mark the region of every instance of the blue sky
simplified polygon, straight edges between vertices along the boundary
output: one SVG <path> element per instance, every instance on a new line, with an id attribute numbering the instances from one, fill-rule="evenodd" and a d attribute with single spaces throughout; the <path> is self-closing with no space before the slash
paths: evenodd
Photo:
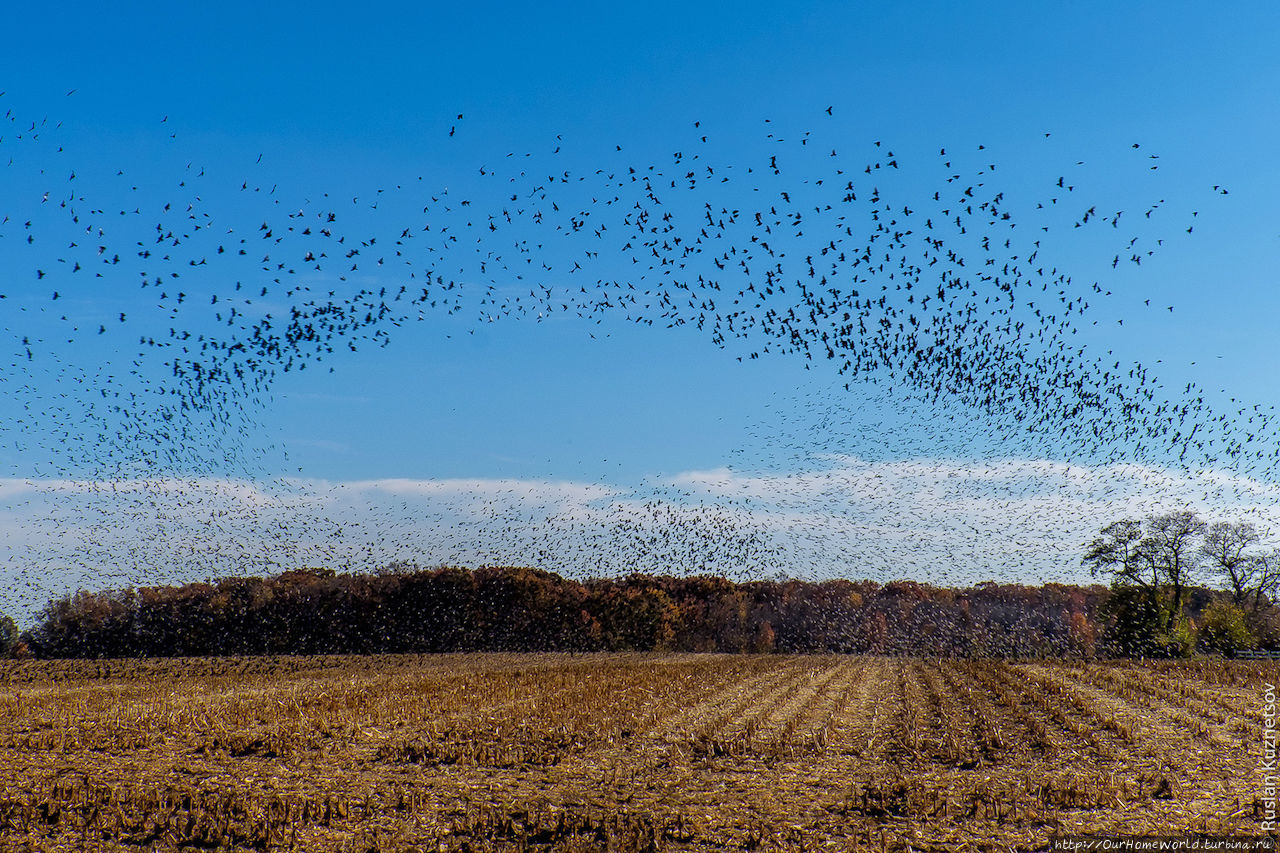
<path id="1" fill-rule="evenodd" d="M 249 232 L 262 212 L 341 202 L 354 226 L 385 230 L 430 194 L 486 193 L 478 169 L 508 173 L 520 159 L 586 174 L 627 163 L 666 162 L 706 133 L 715 163 L 760 166 L 773 134 L 815 132 L 844 150 L 870 153 L 876 139 L 901 155 L 905 195 L 935 186 L 937 148 L 953 151 L 957 170 L 998 162 L 999 181 L 1030 210 L 1064 173 L 1098 204 L 1138 218 L 1146 205 L 1165 200 L 1150 233 L 1170 235 L 1169 245 L 1145 266 L 1111 269 L 1111 235 L 1055 229 L 1044 251 L 1079 283 L 1098 281 L 1114 295 L 1093 302 L 1078 339 L 1092 351 L 1146 364 L 1173 392 L 1194 381 L 1221 398 L 1273 406 L 1280 396 L 1274 351 L 1279 241 L 1279 12 L 1268 3 L 1234 4 L 1226 14 L 1195 3 L 1055 3 L 367 4 L 166 4 L 22 4 L 7 12 L 11 43 L 0 58 L 0 107 L 41 126 L 41 140 L 20 139 L 12 122 L 0 149 L 16 159 L 0 197 L 9 216 L 0 257 L 8 334 L 33 331 L 53 342 L 55 323 L 39 312 L 58 276 L 34 281 L 16 222 L 72 170 L 91 197 L 151 204 L 198 195 L 211 218 Z M 720 468 L 783 474 L 820 466 L 822 452 L 870 458 L 1053 457 L 1051 437 L 1030 446 L 982 433 L 977 416 L 899 405 L 873 385 L 846 390 L 828 366 L 780 356 L 744 361 L 691 328 L 670 330 L 562 317 L 476 326 L 471 318 L 431 316 L 395 330 L 387 347 L 338 354 L 322 367 L 283 377 L 257 416 L 260 474 L 329 483 L 386 479 L 572 482 L 628 490 Z M 69 385 L 64 365 L 127 394 L 137 326 L 85 337 L 9 373 L 10 385 L 46 415 L 8 423 L 0 453 L 8 478 L 91 475 L 63 454 L 66 415 L 47 414 Z M 109 276 L 92 291 L 66 293 L 86 329 L 121 312 L 147 317 L 155 296 Z"/>

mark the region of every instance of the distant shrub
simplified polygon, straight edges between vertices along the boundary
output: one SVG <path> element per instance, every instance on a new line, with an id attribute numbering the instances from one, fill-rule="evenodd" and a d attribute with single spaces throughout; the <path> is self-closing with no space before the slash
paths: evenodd
<path id="1" fill-rule="evenodd" d="M 1239 649 L 1252 649 L 1255 645 L 1255 638 L 1247 626 L 1244 612 L 1237 605 L 1225 600 L 1211 602 L 1203 611 L 1198 634 L 1198 644 L 1203 650 L 1230 653 Z"/>
<path id="2" fill-rule="evenodd" d="M 16 623 L 9 617 L 0 613 L 0 656 L 7 656 L 18 643 L 18 631 Z"/>
<path id="3" fill-rule="evenodd" d="M 1194 624 L 1190 619 L 1182 618 L 1170 627 L 1168 631 L 1157 634 L 1155 638 L 1160 657 L 1181 658 L 1189 657 L 1194 653 L 1197 642 L 1197 634 Z"/>

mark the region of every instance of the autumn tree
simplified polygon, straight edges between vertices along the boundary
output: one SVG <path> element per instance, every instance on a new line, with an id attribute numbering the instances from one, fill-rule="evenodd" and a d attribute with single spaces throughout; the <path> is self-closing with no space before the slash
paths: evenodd
<path id="1" fill-rule="evenodd" d="M 1254 648 L 1255 640 L 1245 621 L 1244 614 L 1239 606 L 1225 600 L 1219 599 L 1209 604 L 1203 612 L 1199 635 L 1199 644 L 1207 650 L 1220 652 L 1226 654 L 1233 654 L 1242 649 Z"/>
<path id="2" fill-rule="evenodd" d="M 1091 659 L 1096 656 L 1097 634 L 1096 627 L 1086 614 L 1080 611 L 1074 611 L 1070 613 L 1068 625 L 1068 640 L 1071 651 L 1082 657 Z"/>

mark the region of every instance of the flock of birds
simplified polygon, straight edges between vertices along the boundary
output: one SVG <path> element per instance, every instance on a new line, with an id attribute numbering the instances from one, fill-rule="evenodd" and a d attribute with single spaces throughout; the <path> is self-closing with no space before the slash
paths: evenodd
<path id="1" fill-rule="evenodd" d="M 601 336 L 625 322 L 653 328 L 657 347 L 663 334 L 698 334 L 744 363 L 766 357 L 796 359 L 829 380 L 816 395 L 786 401 L 770 447 L 799 467 L 823 459 L 903 454 L 865 412 L 897 407 L 941 426 L 897 431 L 912 438 L 949 430 L 961 452 L 985 442 L 991 454 L 1058 458 L 1098 466 L 1128 463 L 1266 476 L 1280 456 L 1272 407 L 1221 409 L 1192 384 L 1174 395 L 1148 369 L 1082 342 L 1081 329 L 1097 323 L 1111 287 L 1070 273 L 1054 247 L 1085 232 L 1108 255 L 1106 269 L 1143 265 L 1176 238 L 1192 239 L 1199 210 L 1173 211 L 1160 199 L 1125 211 L 1090 202 L 1065 173 L 1030 198 L 1024 185 L 1008 189 L 984 145 L 962 152 L 944 148 L 918 166 L 880 140 L 850 148 L 832 140 L 830 107 L 796 133 L 765 121 L 757 154 L 728 156 L 699 121 L 661 162 L 635 162 L 622 144 L 600 152 L 587 169 L 560 136 L 543 151 L 510 154 L 440 188 L 418 175 L 350 197 L 287 198 L 258 162 L 235 182 L 193 163 L 170 181 L 141 164 L 111 170 L 67 164 L 57 125 L 5 112 L 0 131 L 0 169 L 8 172 L 0 222 L 0 336 L 10 351 L 0 373 L 11 466 L 26 485 L 8 491 L 34 508 L 9 558 L 32 583 L 48 583 L 48 566 L 82 567 L 71 585 L 110 586 L 328 562 L 356 568 L 407 560 L 495 562 L 532 554 L 545 567 L 573 572 L 621 570 L 801 573 L 808 568 L 770 520 L 768 495 L 661 485 L 625 495 L 608 486 L 575 502 L 532 499 L 514 485 L 507 494 L 460 496 L 432 508 L 386 494 L 358 509 L 271 469 L 260 417 L 285 373 L 327 367 L 440 319 L 459 335 L 496 323 L 570 320 Z M 840 509 L 848 494 L 811 495 L 824 508 L 821 530 L 790 517 L 785 533 L 845 558 L 865 519 Z M 1131 144 L 1134 168 L 1159 169 L 1158 156 Z M 767 470 L 782 459 L 739 459 L 742 470 Z M 449 137 L 467 128 L 458 114 Z M 1229 193 L 1214 186 L 1205 203 Z"/>

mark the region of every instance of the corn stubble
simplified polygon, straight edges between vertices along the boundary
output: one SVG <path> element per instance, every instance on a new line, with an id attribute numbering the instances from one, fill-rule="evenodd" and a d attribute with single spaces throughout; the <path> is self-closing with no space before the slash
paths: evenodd
<path id="1" fill-rule="evenodd" d="M 485 655 L 0 663 L 0 849 L 42 851 L 236 850 L 365 851 L 1005 850 L 1042 848 L 1053 835 L 1091 832 L 1257 834 L 1262 813 L 1255 776 L 1261 732 L 1260 687 L 1278 674 L 1273 663 L 1208 661 L 1154 664 L 702 655 Z"/>

